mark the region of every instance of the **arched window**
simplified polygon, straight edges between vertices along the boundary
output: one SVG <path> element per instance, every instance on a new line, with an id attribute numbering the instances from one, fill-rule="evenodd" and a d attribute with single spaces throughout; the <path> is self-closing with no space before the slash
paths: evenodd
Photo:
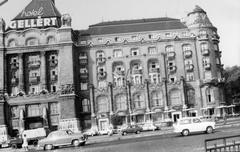
<path id="1" fill-rule="evenodd" d="M 181 104 L 181 93 L 177 90 L 172 90 L 170 93 L 170 100 L 172 105 L 176 105 Z"/>
<path id="2" fill-rule="evenodd" d="M 27 38 L 27 43 L 26 43 L 28 46 L 37 45 L 37 39 L 35 38 L 29 38 L 28 40 Z"/>
<path id="3" fill-rule="evenodd" d="M 191 50 L 191 46 L 188 44 L 184 44 L 183 46 L 182 44 L 182 49 L 183 51 L 190 50 Z"/>
<path id="4" fill-rule="evenodd" d="M 163 101 L 162 92 L 159 92 L 155 91 L 152 93 L 152 97 L 153 107 L 159 106 L 163 105 Z"/>
<path id="5" fill-rule="evenodd" d="M 200 47 L 202 51 L 206 49 L 208 49 L 208 45 L 206 43 L 202 43 L 201 42 Z"/>
<path id="6" fill-rule="evenodd" d="M 157 54 L 157 50 L 156 47 L 149 47 L 148 50 L 148 54 Z"/>
<path id="7" fill-rule="evenodd" d="M 116 107 L 117 105 L 117 110 L 126 110 L 127 109 L 126 100 L 126 96 L 122 95 L 118 95 L 116 98 L 116 105 L 117 103 Z"/>
<path id="8" fill-rule="evenodd" d="M 188 103 L 191 104 L 195 104 L 195 91 L 191 89 L 191 91 L 190 89 L 187 93 Z"/>
<path id="9" fill-rule="evenodd" d="M 134 95 L 134 100 L 135 108 L 144 108 L 145 107 L 144 98 L 141 94 L 138 94 Z"/>
<path id="10" fill-rule="evenodd" d="M 206 96 L 207 102 L 213 102 L 214 101 L 213 98 L 213 90 L 211 88 L 207 88 L 206 91 Z"/>
<path id="11" fill-rule="evenodd" d="M 99 97 L 97 101 L 99 102 L 97 102 L 98 104 L 98 110 L 99 112 L 104 111 L 108 111 L 108 98 L 106 97 Z"/>
<path id="12" fill-rule="evenodd" d="M 82 102 L 82 108 L 83 112 L 90 112 L 91 111 L 90 107 L 91 109 L 90 105 L 90 101 L 87 99 L 83 99 Z"/>
<path id="13" fill-rule="evenodd" d="M 101 58 L 105 57 L 105 56 L 104 52 L 100 50 L 99 52 L 98 50 L 96 54 L 97 58 Z"/>
<path id="14" fill-rule="evenodd" d="M 16 45 L 16 41 L 13 39 L 9 41 L 8 46 L 11 47 L 15 47 Z"/>
<path id="15" fill-rule="evenodd" d="M 165 50 L 166 48 L 166 52 L 173 52 L 174 51 L 174 47 L 171 45 L 167 46 L 166 46 Z"/>

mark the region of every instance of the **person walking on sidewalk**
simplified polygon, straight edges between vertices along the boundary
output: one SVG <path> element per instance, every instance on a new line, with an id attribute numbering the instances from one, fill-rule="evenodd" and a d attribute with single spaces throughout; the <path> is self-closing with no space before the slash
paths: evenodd
<path id="1" fill-rule="evenodd" d="M 23 136 L 23 142 L 22 146 L 25 150 L 26 151 L 30 150 L 28 148 L 28 143 L 27 138 L 25 133 Z"/>
<path id="2" fill-rule="evenodd" d="M 223 112 L 223 116 L 224 124 L 225 125 L 227 120 L 227 116 L 225 112 Z"/>

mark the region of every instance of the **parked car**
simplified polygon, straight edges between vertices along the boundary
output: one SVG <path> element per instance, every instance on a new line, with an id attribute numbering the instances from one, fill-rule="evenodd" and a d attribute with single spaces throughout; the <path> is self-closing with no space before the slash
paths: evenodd
<path id="1" fill-rule="evenodd" d="M 110 128 L 103 129 L 105 130 L 101 130 L 97 133 L 100 135 L 112 135 L 114 133 L 113 129 L 109 127 Z"/>
<path id="2" fill-rule="evenodd" d="M 207 133 L 212 133 L 215 128 L 215 122 L 213 121 L 204 121 L 199 117 L 189 117 L 185 118 L 182 118 L 177 120 L 177 122 L 173 124 L 175 134 L 176 133 L 180 133 L 184 136 L 186 136 L 190 134 L 188 133 L 194 132 L 198 132 L 205 131 Z"/>
<path id="3" fill-rule="evenodd" d="M 88 136 L 80 133 L 75 133 L 70 130 L 57 130 L 59 131 L 54 131 L 49 134 L 46 138 L 39 140 L 38 145 L 38 147 L 43 147 L 44 150 L 50 150 L 54 148 L 56 148 L 60 146 L 66 145 L 81 146 L 85 145 L 86 142 L 88 138 Z"/>
<path id="4" fill-rule="evenodd" d="M 143 129 L 143 131 L 150 131 L 148 130 L 153 131 L 161 129 L 160 128 L 160 127 L 152 123 L 148 123 L 144 124 L 143 126 L 141 126 Z"/>
<path id="5" fill-rule="evenodd" d="M 91 136 L 98 135 L 98 131 L 95 129 L 90 129 L 86 131 L 82 134 L 85 134 L 89 136 Z"/>
<path id="6" fill-rule="evenodd" d="M 121 132 L 123 136 L 128 134 L 129 133 L 134 133 L 139 134 L 143 129 L 144 128 L 137 126 L 139 125 L 128 125 L 127 127 L 121 130 Z"/>

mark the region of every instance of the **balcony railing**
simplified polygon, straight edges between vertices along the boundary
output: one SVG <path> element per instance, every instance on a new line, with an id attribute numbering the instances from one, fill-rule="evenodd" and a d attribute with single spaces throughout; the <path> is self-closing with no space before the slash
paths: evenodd
<path id="1" fill-rule="evenodd" d="M 184 57 L 186 58 L 190 58 L 192 55 L 192 51 L 190 50 L 186 50 L 182 53 L 184 53 Z"/>
<path id="2" fill-rule="evenodd" d="M 105 79 L 107 74 L 106 72 L 98 72 L 98 78 L 101 79 Z"/>
<path id="3" fill-rule="evenodd" d="M 160 69 L 158 68 L 150 68 L 149 71 L 151 73 L 159 73 L 160 71 Z"/>
<path id="4" fill-rule="evenodd" d="M 206 70 L 210 70 L 211 69 L 211 65 L 212 64 L 208 63 L 204 65 L 204 69 Z"/>
<path id="5" fill-rule="evenodd" d="M 132 72 L 134 74 L 142 74 L 142 69 L 133 69 Z"/>
<path id="6" fill-rule="evenodd" d="M 52 59 L 48 62 L 50 62 L 49 65 L 50 63 L 50 67 L 54 67 L 58 65 L 58 60 L 56 59 Z"/>
<path id="7" fill-rule="evenodd" d="M 28 63 L 28 67 L 31 68 L 39 68 L 41 63 L 40 61 L 29 61 Z"/>
<path id="8" fill-rule="evenodd" d="M 175 73 L 177 69 L 176 66 L 169 66 L 168 69 L 169 73 Z"/>
<path id="9" fill-rule="evenodd" d="M 30 83 L 39 83 L 40 81 L 40 77 L 38 76 L 34 76 L 36 77 L 30 77 L 29 80 Z"/>
<path id="10" fill-rule="evenodd" d="M 19 67 L 19 63 L 17 62 L 11 62 L 13 63 L 9 63 L 11 64 L 10 69 L 13 70 L 17 70 Z"/>
<path id="11" fill-rule="evenodd" d="M 80 58 L 79 60 L 79 64 L 82 65 L 84 65 L 88 63 L 88 62 L 87 58 Z"/>
<path id="12" fill-rule="evenodd" d="M 80 73 L 80 79 L 88 79 L 88 73 Z"/>
<path id="13" fill-rule="evenodd" d="M 17 78 L 11 78 L 11 84 L 13 85 L 17 85 L 19 81 L 19 79 Z"/>
<path id="14" fill-rule="evenodd" d="M 184 66 L 186 67 L 185 68 L 187 72 L 192 72 L 194 68 L 193 64 L 188 64 Z"/>
<path id="15" fill-rule="evenodd" d="M 167 57 L 170 61 L 171 60 L 175 58 L 175 52 L 167 52 Z"/>
<path id="16" fill-rule="evenodd" d="M 220 38 L 217 34 L 213 34 L 215 35 L 212 35 L 212 41 L 214 41 L 219 42 L 219 38 Z"/>
<path id="17" fill-rule="evenodd" d="M 208 34 L 199 34 L 197 37 L 199 41 L 207 41 L 209 39 L 208 36 L 209 38 Z"/>
<path id="18" fill-rule="evenodd" d="M 104 64 L 106 62 L 106 58 L 104 57 L 98 57 L 97 59 L 97 63 L 100 64 Z"/>
<path id="19" fill-rule="evenodd" d="M 58 79 L 58 75 L 52 75 L 50 78 L 51 81 L 57 81 Z"/>
<path id="20" fill-rule="evenodd" d="M 202 55 L 204 56 L 208 56 L 209 54 L 209 50 L 208 49 L 204 49 L 203 51 L 202 49 Z"/>
<path id="21" fill-rule="evenodd" d="M 222 69 L 224 65 L 222 64 L 216 64 L 217 69 Z"/>
<path id="22" fill-rule="evenodd" d="M 215 49 L 215 54 L 217 57 L 221 57 L 222 55 L 222 51 L 216 50 Z"/>
<path id="23" fill-rule="evenodd" d="M 124 71 L 115 71 L 116 74 L 123 76 L 125 73 Z"/>

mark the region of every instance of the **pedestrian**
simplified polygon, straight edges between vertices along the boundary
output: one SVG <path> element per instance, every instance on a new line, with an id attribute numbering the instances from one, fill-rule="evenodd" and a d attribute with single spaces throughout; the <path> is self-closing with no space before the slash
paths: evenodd
<path id="1" fill-rule="evenodd" d="M 223 112 L 223 114 L 224 126 L 226 124 L 227 116 L 225 112 Z"/>
<path id="2" fill-rule="evenodd" d="M 30 150 L 28 148 L 28 143 L 27 138 L 25 133 L 23 136 L 23 142 L 22 146 L 25 150 L 26 151 Z"/>

